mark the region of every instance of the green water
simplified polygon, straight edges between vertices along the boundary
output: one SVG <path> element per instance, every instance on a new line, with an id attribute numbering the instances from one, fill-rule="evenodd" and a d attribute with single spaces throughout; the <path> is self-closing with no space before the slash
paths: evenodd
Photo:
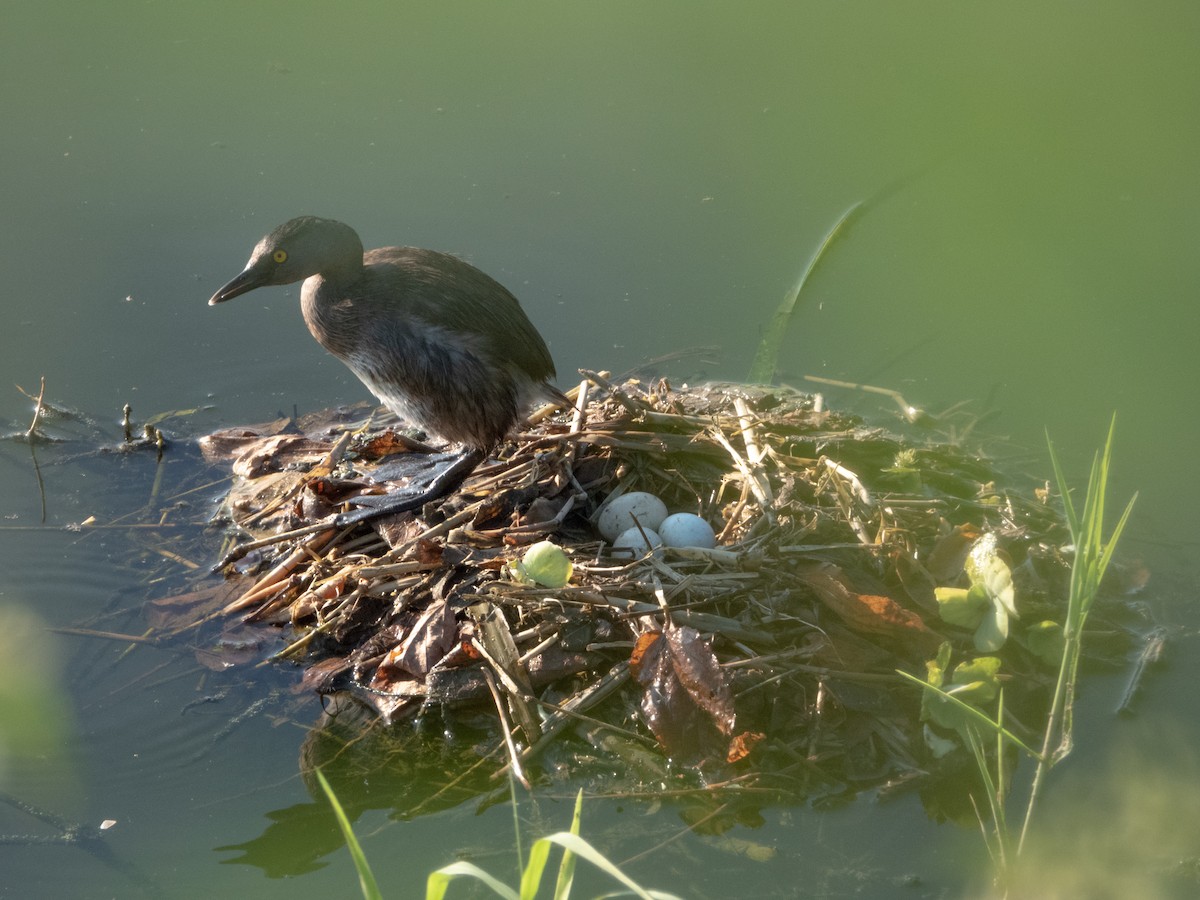
<path id="1" fill-rule="evenodd" d="M 890 386 L 934 412 L 965 399 L 1000 414 L 987 427 L 1030 450 L 1025 468 L 1048 473 L 1042 434 L 1049 427 L 1070 471 L 1081 473 L 1115 409 L 1119 416 L 1113 497 L 1142 492 L 1126 546 L 1151 566 L 1150 613 L 1178 627 L 1131 720 L 1113 718 L 1122 676 L 1095 672 L 1085 685 L 1079 749 L 1051 786 L 1038 857 L 1049 896 L 1189 896 L 1196 886 L 1170 864 L 1199 855 L 1196 815 L 1195 583 L 1200 493 L 1184 469 L 1200 439 L 1196 413 L 1200 207 L 1200 10 L 1193 4 L 590 3 L 84 4 L 7 2 L 0 11 L 3 325 L 0 347 L 0 418 L 25 420 L 29 404 L 8 385 L 36 388 L 97 418 L 114 438 L 124 402 L 142 414 L 210 404 L 209 422 L 229 425 L 366 398 L 364 388 L 306 334 L 291 290 L 262 291 L 212 310 L 204 301 L 243 265 L 257 237 L 292 215 L 319 214 L 349 221 L 370 246 L 407 243 L 458 252 L 512 288 L 551 346 L 564 386 L 579 367 L 619 371 L 684 347 L 719 346 L 716 358 L 689 356 L 667 368 L 676 380 L 744 377 L 763 326 L 832 223 L 856 201 L 870 206 L 812 279 L 779 363 L 785 381 L 813 374 Z M 61 636 L 29 664 L 41 684 L 67 683 L 46 759 L 0 761 L 0 787 L 87 822 L 119 819 L 107 842 L 121 865 L 72 848 L 0 846 L 0 896 L 137 896 L 136 867 L 147 895 L 350 896 L 356 883 L 343 853 L 309 871 L 281 850 L 273 878 L 214 849 L 254 840 L 273 812 L 311 802 L 296 773 L 300 733 L 260 721 L 195 760 L 194 749 L 223 719 L 179 715 L 196 685 L 173 682 L 135 696 L 77 678 L 81 641 Z M 966 897 L 986 882 L 986 858 L 976 833 L 929 821 L 915 800 L 834 810 L 772 809 L 737 836 L 775 847 L 775 859 L 761 863 L 689 836 L 632 867 L 646 883 L 692 897 Z M 0 540 L 5 616 L 68 625 L 121 594 L 130 538 L 6 530 Z M 467 849 L 500 871 L 510 832 L 507 810 L 465 807 L 410 822 L 388 823 L 386 797 L 358 822 L 380 881 L 392 896 L 416 896 L 425 872 Z M 585 832 L 626 859 L 682 827 L 672 809 L 596 802 L 585 809 Z M 109 468 L 52 469 L 46 483 L 50 522 L 62 525 L 121 502 Z M 40 515 L 36 482 L 23 447 L 0 449 L 5 526 L 35 525 Z M 146 495 L 155 467 L 132 460 L 120 468 L 130 494 Z M 830 390 L 829 400 L 886 419 L 894 410 L 877 400 Z M 551 829 L 567 824 L 570 800 L 537 808 Z M 38 824 L 0 809 L 0 833 L 35 831 Z"/>

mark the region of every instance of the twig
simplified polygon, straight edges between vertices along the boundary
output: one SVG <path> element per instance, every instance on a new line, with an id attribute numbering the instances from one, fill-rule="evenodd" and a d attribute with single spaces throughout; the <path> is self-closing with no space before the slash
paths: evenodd
<path id="1" fill-rule="evenodd" d="M 26 439 L 32 443 L 42 416 L 44 406 L 45 378 L 43 375 L 40 380 L 40 388 L 39 393 L 36 398 L 36 404 L 33 419 L 26 433 Z"/>
<path id="2" fill-rule="evenodd" d="M 496 684 L 495 679 L 491 671 L 485 668 L 482 673 L 492 697 L 499 717 L 505 745 L 509 759 L 509 770 L 527 791 L 531 790 L 531 786 L 523 771 L 521 763 L 521 756 L 515 744 L 504 703 Z"/>
<path id="3" fill-rule="evenodd" d="M 336 530 L 326 526 L 326 530 L 314 534 L 294 549 L 283 561 L 279 563 L 265 575 L 245 594 L 222 609 L 220 615 L 228 615 L 241 611 L 260 601 L 277 589 L 302 561 L 308 557 L 310 552 L 328 543 L 336 535 Z"/>

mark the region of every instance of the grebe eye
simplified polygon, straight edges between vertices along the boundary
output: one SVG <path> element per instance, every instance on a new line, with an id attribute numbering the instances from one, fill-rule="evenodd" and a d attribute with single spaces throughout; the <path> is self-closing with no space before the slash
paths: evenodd
<path id="1" fill-rule="evenodd" d="M 278 249 L 272 253 L 273 260 L 278 264 L 282 264 L 287 260 L 288 256 L 287 252 L 282 249 Z"/>

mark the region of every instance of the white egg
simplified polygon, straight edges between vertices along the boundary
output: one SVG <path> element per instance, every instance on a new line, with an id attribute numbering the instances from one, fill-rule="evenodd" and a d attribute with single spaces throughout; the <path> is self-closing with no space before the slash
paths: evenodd
<path id="1" fill-rule="evenodd" d="M 614 549 L 629 549 L 639 556 L 651 551 L 656 551 L 660 556 L 663 542 L 658 533 L 652 530 L 634 527 L 625 531 L 616 538 L 613 543 Z"/>
<path id="2" fill-rule="evenodd" d="M 611 541 L 636 524 L 640 524 L 643 529 L 656 530 L 667 515 L 666 505 L 655 495 L 645 492 L 636 491 L 624 494 L 607 503 L 601 510 L 597 520 L 597 528 L 606 540 Z"/>
<path id="3" fill-rule="evenodd" d="M 664 544 L 668 547 L 680 548 L 687 547 L 711 549 L 716 546 L 716 537 L 713 529 L 705 519 L 690 513 L 676 513 L 666 517 L 659 526 L 658 530 Z"/>

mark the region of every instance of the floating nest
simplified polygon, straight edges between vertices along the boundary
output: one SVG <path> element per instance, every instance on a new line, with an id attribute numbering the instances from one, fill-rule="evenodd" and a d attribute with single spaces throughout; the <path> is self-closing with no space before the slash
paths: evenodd
<path id="1" fill-rule="evenodd" d="M 322 695 L 340 736 L 332 750 L 318 739 L 307 749 L 306 770 L 366 733 L 401 735 L 409 745 L 419 730 L 388 727 L 404 721 L 468 721 L 491 735 L 473 752 L 522 778 L 587 760 L 622 759 L 649 779 L 668 771 L 711 784 L 758 786 L 799 796 L 853 794 L 865 787 L 898 787 L 937 770 L 936 742 L 951 736 L 922 705 L 922 691 L 896 673 L 902 669 L 924 680 L 940 650 L 944 671 L 982 656 L 974 628 L 945 622 L 936 589 L 967 585 L 968 556 L 986 534 L 1011 574 L 1019 617 L 999 651 L 1007 721 L 1018 734 L 1030 736 L 1045 713 L 1053 671 L 1035 641 L 1034 626 L 1062 619 L 1070 562 L 1059 553 L 1069 536 L 1043 482 L 1006 483 L 990 462 L 904 422 L 886 430 L 820 407 L 819 398 L 786 389 L 725 385 L 685 388 L 631 381 L 617 385 L 588 372 L 572 411 L 543 414 L 451 495 L 420 510 L 336 528 L 334 515 L 393 484 L 423 478 L 434 454 L 398 432 L 353 433 L 328 418 L 217 432 L 201 440 L 204 455 L 231 467 L 236 478 L 225 507 L 232 525 L 219 604 L 192 615 L 222 635 L 204 651 L 228 666 L 267 659 L 299 666 L 298 689 Z M 635 557 L 614 551 L 596 532 L 597 510 L 616 493 L 652 491 L 672 510 L 699 514 L 718 533 L 715 549 L 668 548 Z M 549 540 L 566 552 L 572 564 L 569 580 L 551 588 L 523 579 L 518 562 L 528 545 Z M 181 606 L 168 600 L 176 626 Z"/>

